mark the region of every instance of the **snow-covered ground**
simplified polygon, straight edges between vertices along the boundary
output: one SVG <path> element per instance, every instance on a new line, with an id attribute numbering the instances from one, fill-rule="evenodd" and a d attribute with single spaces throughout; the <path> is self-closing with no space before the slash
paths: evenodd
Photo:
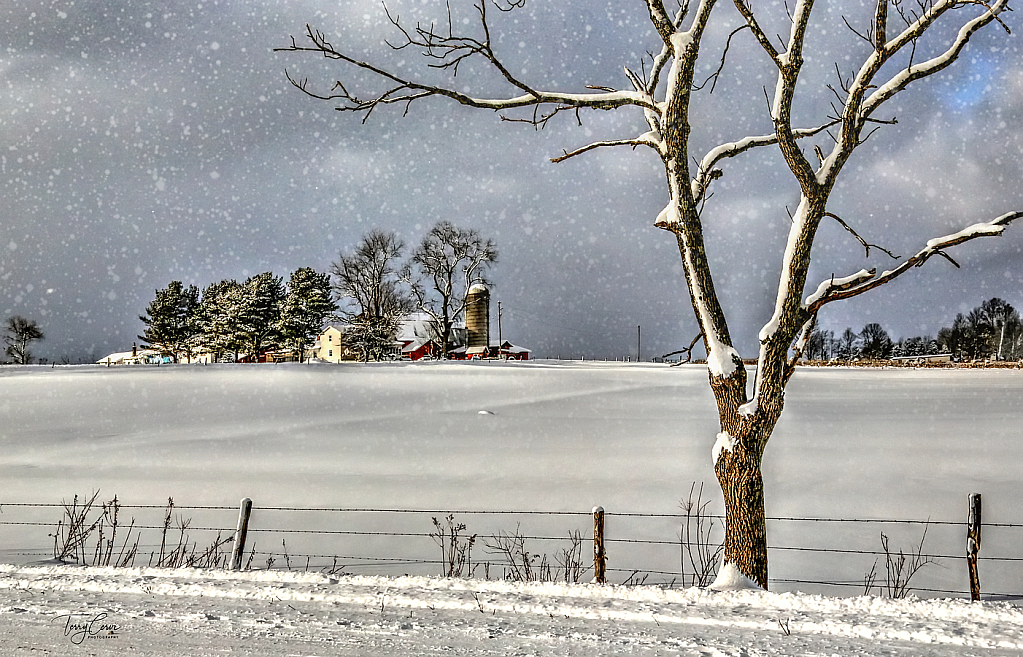
<path id="1" fill-rule="evenodd" d="M 17 502 L 52 503 L 98 489 L 131 505 L 162 504 L 168 496 L 183 506 L 235 506 L 243 496 L 254 499 L 253 527 L 389 529 L 427 534 L 430 515 L 378 516 L 259 511 L 271 506 L 588 512 L 596 503 L 614 513 L 675 514 L 694 481 L 716 497 L 709 456 L 717 430 L 704 367 L 537 362 L 527 364 L 447 363 L 126 368 L 0 368 L 1 521 L 56 521 L 60 510 L 11 507 Z M 53 654 L 79 654 L 57 619 L 71 613 L 76 622 L 104 613 L 119 627 L 116 639 L 87 639 L 92 653 L 134 650 L 141 654 L 438 654 L 886 654 L 1017 654 L 1023 645 L 1019 611 L 1006 603 L 927 600 L 898 603 L 856 595 L 857 590 L 803 582 L 859 582 L 875 560 L 873 555 L 795 551 L 783 547 L 877 550 L 880 530 L 906 549 L 920 540 L 920 526 L 774 522 L 770 526 L 772 593 L 549 585 L 262 572 L 234 574 L 131 569 L 118 571 L 23 564 L 45 556 L 53 527 L 0 524 L 0 557 L 18 565 L 0 568 L 1 655 L 47 649 Z M 1020 523 L 1020 397 L 1023 373 L 1016 371 L 802 369 L 789 387 L 786 411 L 766 454 L 768 516 L 965 520 L 968 493 L 984 493 L 985 523 Z M 671 573 L 678 563 L 677 545 L 609 545 L 613 581 L 623 581 L 631 570 Z M 571 528 L 587 529 L 586 516 L 467 516 L 458 517 L 481 535 L 521 525 L 524 534 L 564 535 Z M 671 541 L 677 533 L 676 520 L 608 516 L 608 537 Z M 966 570 L 961 559 L 941 559 L 913 582 L 924 589 L 964 591 Z M 1023 594 L 1023 579 L 1013 563 L 981 562 L 984 591 Z M 358 548 L 379 556 L 432 558 L 436 548 L 427 537 L 414 544 L 381 538 Z M 985 527 L 982 556 L 1019 557 L 1020 529 Z M 957 556 L 966 548 L 961 526 L 931 525 L 926 551 Z M 328 554 L 357 548 L 313 546 L 292 533 L 288 549 Z M 232 526 L 235 513 L 199 517 L 195 525 Z M 350 569 L 345 572 L 401 575 L 409 566 Z M 256 540 L 278 540 L 256 531 Z M 818 597 L 828 591 L 850 597 Z"/>
<path id="2" fill-rule="evenodd" d="M 85 654 L 192 655 L 247 654 L 270 655 L 535 655 L 540 656 L 641 654 L 646 655 L 1018 655 L 1023 649 L 1023 611 L 1006 603 L 971 603 L 960 600 L 893 601 L 874 597 L 841 598 L 747 591 L 667 590 L 651 587 L 546 584 L 416 577 L 341 577 L 272 571 L 235 573 L 183 570 L 1 566 L 0 654 Z"/>

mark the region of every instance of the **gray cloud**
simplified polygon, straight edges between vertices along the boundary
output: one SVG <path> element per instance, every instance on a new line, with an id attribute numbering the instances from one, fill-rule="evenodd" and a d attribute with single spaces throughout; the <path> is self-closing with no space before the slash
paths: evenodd
<path id="1" fill-rule="evenodd" d="M 662 353 L 688 342 L 695 330 L 674 241 L 651 224 L 667 199 L 662 168 L 649 151 L 606 150 L 554 166 L 548 158 L 596 138 L 631 136 L 645 130 L 637 112 L 583 114 L 582 128 L 566 116 L 541 131 L 432 99 L 403 117 L 399 108 L 376 112 L 367 123 L 300 95 L 285 82 L 284 70 L 326 85 L 339 73 L 335 63 L 271 51 L 312 22 L 358 52 L 371 51 L 408 68 L 418 63 L 414 53 L 381 49 L 380 39 L 393 36 L 377 2 L 95 2 L 5 2 L 0 27 L 0 182 L 5 206 L 0 238 L 0 312 L 37 318 L 48 334 L 38 353 L 49 358 L 98 356 L 128 346 L 143 327 L 137 319 L 156 290 L 175 278 L 201 286 L 270 269 L 283 276 L 303 265 L 322 269 L 373 226 L 395 230 L 411 243 L 440 218 L 479 228 L 496 239 L 501 250 L 494 297 L 503 301 L 505 335 L 534 349 L 537 356 L 623 356 L 635 352 L 636 326 L 643 325 L 644 356 Z M 907 93 L 891 109 L 900 126 L 883 128 L 857 155 L 831 207 L 870 239 L 906 256 L 929 239 L 1020 206 L 1023 68 L 1016 40 L 991 29 L 974 40 L 961 65 Z M 720 288 L 743 353 L 752 353 L 754 336 L 773 306 L 780 250 L 798 191 L 773 150 L 728 162 L 704 214 Z M 582 91 L 586 84 L 623 85 L 622 64 L 633 66 L 658 43 L 640 6 L 565 0 L 499 16 L 498 50 L 532 81 Z M 878 320 L 898 336 L 933 332 L 955 312 L 996 294 L 1022 307 L 1019 227 L 1002 238 L 966 245 L 956 252 L 962 271 L 938 260 L 873 295 L 825 310 L 823 325 L 838 329 Z M 763 87 L 773 87 L 771 71 L 748 38 L 739 37 L 713 96 L 702 91 L 694 118 L 698 152 L 723 140 L 771 130 L 765 122 Z M 808 125 L 827 112 L 835 62 L 847 76 L 863 44 L 845 29 L 833 8 L 822 8 L 807 65 L 812 77 L 796 113 Z M 864 260 L 862 248 L 836 224 L 823 228 L 813 274 L 818 280 L 888 263 L 881 253 Z M 393 2 L 402 19 L 441 18 L 442 3 Z M 499 78 L 467 66 L 457 79 L 475 90 L 500 91 Z M 763 11 L 770 30 L 782 31 L 785 19 L 781 7 Z M 712 36 L 721 42 L 738 18 L 722 8 L 730 23 L 714 27 Z"/>

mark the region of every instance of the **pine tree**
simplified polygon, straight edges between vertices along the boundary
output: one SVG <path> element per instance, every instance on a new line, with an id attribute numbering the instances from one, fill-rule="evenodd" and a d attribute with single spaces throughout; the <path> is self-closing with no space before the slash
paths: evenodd
<path id="1" fill-rule="evenodd" d="M 147 346 L 158 350 L 165 355 L 169 355 L 177 363 L 181 357 L 190 358 L 195 332 L 193 314 L 198 305 L 199 291 L 195 285 L 185 288 L 180 281 L 172 281 L 164 290 L 156 290 L 156 298 L 147 307 L 146 314 L 138 317 L 146 326 L 143 334 L 138 336 Z"/>
<path id="2" fill-rule="evenodd" d="M 278 327 L 282 303 L 285 297 L 285 291 L 282 277 L 276 277 L 270 272 L 264 272 L 248 279 L 242 286 L 240 291 L 241 297 L 236 313 L 237 337 L 242 346 L 252 359 L 257 359 L 260 354 L 279 345 Z"/>
<path id="3" fill-rule="evenodd" d="M 215 361 L 220 361 L 226 353 L 236 353 L 240 347 L 236 317 L 243 297 L 241 286 L 237 281 L 226 279 L 205 288 L 194 318 L 196 332 L 195 341 L 197 351 L 209 352 Z"/>
<path id="4" fill-rule="evenodd" d="M 306 267 L 296 270 L 291 276 L 288 286 L 288 291 L 281 307 L 277 329 L 282 345 L 298 354 L 300 363 L 304 358 L 305 346 L 318 334 L 324 323 L 337 309 L 331 294 L 330 275 L 317 273 L 314 269 Z"/>
<path id="5" fill-rule="evenodd" d="M 394 354 L 396 338 L 402 319 L 396 315 L 377 316 L 361 314 L 354 317 L 349 318 L 344 329 L 344 344 L 356 354 L 359 360 L 366 362 L 371 360 L 377 361 L 389 358 Z"/>

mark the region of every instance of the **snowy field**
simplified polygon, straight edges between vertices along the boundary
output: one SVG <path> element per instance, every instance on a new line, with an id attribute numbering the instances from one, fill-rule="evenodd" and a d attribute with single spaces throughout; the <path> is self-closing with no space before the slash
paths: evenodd
<path id="1" fill-rule="evenodd" d="M 0 655 L 158 655 L 162 657 L 234 654 L 325 656 L 533 655 L 543 657 L 608 655 L 805 656 L 909 656 L 1018 655 L 1023 649 L 1023 612 L 1005 603 L 971 603 L 960 600 L 889 600 L 871 597 L 842 598 L 746 591 L 667 590 L 651 587 L 539 584 L 434 578 L 328 577 L 320 574 L 256 571 L 238 573 L 148 569 L 0 568 L 3 600 L 0 604 Z"/>
<path id="2" fill-rule="evenodd" d="M 138 568 L 121 571 L 30 565 L 47 555 L 59 509 L 24 509 L 13 503 L 54 503 L 98 489 L 131 505 L 162 505 L 170 495 L 178 506 L 235 506 L 243 496 L 254 499 L 253 535 L 266 548 L 279 539 L 258 528 L 431 531 L 430 516 L 260 511 L 260 507 L 322 507 L 586 513 L 598 503 L 610 513 L 676 514 L 692 483 L 703 483 L 720 511 L 709 458 L 717 428 L 704 367 L 540 362 L 524 364 L 446 363 L 125 368 L 0 368 L 0 478 L 4 483 L 1 522 L 40 521 L 52 526 L 0 525 L 0 559 L 14 565 L 0 569 L 0 621 L 15 631 L 0 642 L 2 655 L 42 648 L 54 654 L 77 654 L 54 616 L 107 613 L 120 628 L 116 640 L 87 639 L 92 652 L 135 650 L 142 654 L 219 654 L 235 648 L 257 654 L 560 654 L 1017 654 L 1023 647 L 1023 617 L 1012 603 L 1023 591 L 1022 569 L 1009 562 L 981 562 L 981 582 L 996 601 L 977 605 L 934 599 L 899 604 L 859 594 L 875 555 L 780 549 L 787 547 L 877 551 L 881 530 L 905 550 L 920 540 L 921 525 L 770 521 L 772 593 L 678 591 L 656 587 L 596 588 L 371 576 L 434 573 L 411 566 L 345 569 L 360 577 L 291 573 L 206 574 Z M 984 493 L 984 523 L 1022 523 L 1019 431 L 1023 371 L 801 369 L 790 384 L 786 411 L 764 458 L 769 517 L 904 519 L 964 522 L 969 492 Z M 609 544 L 611 581 L 621 582 L 638 569 L 652 582 L 668 583 L 678 566 L 678 546 Z M 502 530 L 554 537 L 589 526 L 586 516 L 463 515 L 457 517 L 481 536 Z M 314 544 L 301 534 L 289 534 L 288 550 L 436 559 L 433 542 L 378 538 L 357 547 Z M 913 580 L 922 599 L 967 590 L 964 559 L 943 557 Z M 608 537 L 672 542 L 677 536 L 676 519 L 608 516 Z M 924 551 L 953 557 L 965 553 L 963 527 L 931 524 Z M 985 527 L 982 556 L 1020 557 L 1021 529 Z M 187 512 L 195 526 L 233 526 L 235 512 Z"/>

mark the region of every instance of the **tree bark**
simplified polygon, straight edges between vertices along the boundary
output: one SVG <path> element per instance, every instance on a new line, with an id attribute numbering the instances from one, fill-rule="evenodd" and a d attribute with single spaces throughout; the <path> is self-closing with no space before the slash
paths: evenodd
<path id="1" fill-rule="evenodd" d="M 784 390 L 782 382 L 783 361 L 772 367 L 760 368 L 760 375 L 768 374 L 762 386 L 756 409 L 744 412 L 746 374 L 741 366 L 730 378 L 710 377 L 719 410 L 721 431 L 730 437 L 730 444 L 716 452 L 715 471 L 723 496 L 725 509 L 725 536 L 723 561 L 732 565 L 762 588 L 768 589 L 768 561 L 764 486 L 761 469 L 762 457 L 784 406 Z"/>
<path id="2" fill-rule="evenodd" d="M 725 521 L 724 562 L 733 564 L 741 572 L 766 590 L 768 586 L 768 565 L 764 487 L 761 471 L 761 455 L 745 447 L 743 440 L 738 440 L 730 453 L 723 452 L 714 467 L 724 497 Z"/>

